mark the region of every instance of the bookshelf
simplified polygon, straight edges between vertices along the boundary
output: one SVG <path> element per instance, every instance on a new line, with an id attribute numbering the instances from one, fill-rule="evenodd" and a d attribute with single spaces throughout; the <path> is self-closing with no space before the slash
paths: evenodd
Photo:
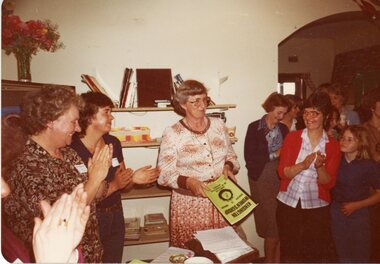
<path id="1" fill-rule="evenodd" d="M 124 246 L 141 245 L 146 244 L 159 243 L 164 242 L 168 242 L 169 240 L 169 233 L 165 234 L 147 235 L 144 232 L 143 228 L 140 228 L 140 239 L 136 240 L 124 240 Z"/>

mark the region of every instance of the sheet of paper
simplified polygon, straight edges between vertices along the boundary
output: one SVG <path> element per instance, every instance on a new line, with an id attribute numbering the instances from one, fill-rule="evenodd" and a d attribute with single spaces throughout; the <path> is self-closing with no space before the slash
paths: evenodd
<path id="1" fill-rule="evenodd" d="M 199 231 L 195 233 L 195 237 L 200 241 L 204 250 L 208 250 L 215 254 L 222 263 L 225 263 L 237 258 L 254 250 L 244 242 L 238 235 L 231 226 L 219 229 L 214 229 Z"/>

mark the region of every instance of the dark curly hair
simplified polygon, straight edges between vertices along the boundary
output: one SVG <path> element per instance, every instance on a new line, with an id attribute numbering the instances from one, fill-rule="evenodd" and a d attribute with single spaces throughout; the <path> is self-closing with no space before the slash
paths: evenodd
<path id="1" fill-rule="evenodd" d="M 321 112 L 323 116 L 323 128 L 326 129 L 328 128 L 328 120 L 327 120 L 330 114 L 332 107 L 332 105 L 330 99 L 329 94 L 323 91 L 316 90 L 316 91 L 309 96 L 305 102 L 303 106 L 305 108 L 313 108 Z"/>
<path id="2" fill-rule="evenodd" d="M 107 107 L 108 106 L 112 108 L 114 104 L 110 98 L 104 94 L 99 92 L 93 92 L 89 91 L 91 92 L 84 93 L 79 96 L 83 99 L 84 105 L 80 112 L 79 125 L 81 129 L 81 131 L 77 133 L 81 137 L 82 137 L 86 134 L 86 130 L 90 124 L 92 119 L 97 112 L 98 112 L 99 108 Z"/>
<path id="3" fill-rule="evenodd" d="M 80 110 L 82 106 L 82 100 L 74 91 L 69 88 L 63 87 L 61 86 L 49 85 L 38 91 L 27 94 L 23 99 L 21 107 L 21 116 L 24 132 L 30 135 L 35 135 L 45 130 L 48 123 L 56 120 L 61 116 L 72 106 L 76 106 Z"/>

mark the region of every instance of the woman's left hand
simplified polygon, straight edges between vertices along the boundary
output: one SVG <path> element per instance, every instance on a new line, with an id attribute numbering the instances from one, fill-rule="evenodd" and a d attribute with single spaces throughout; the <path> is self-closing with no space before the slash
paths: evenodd
<path id="1" fill-rule="evenodd" d="M 323 166 L 324 165 L 325 165 L 326 160 L 326 156 L 324 155 L 319 151 L 316 154 L 316 158 L 314 164 L 315 168 L 319 168 Z"/>
<path id="2" fill-rule="evenodd" d="M 353 202 L 349 202 L 347 203 L 343 203 L 342 207 L 341 205 L 341 210 L 344 215 L 349 216 L 354 212 L 359 209 L 357 205 L 357 203 Z"/>
<path id="3" fill-rule="evenodd" d="M 64 263 L 68 262 L 74 250 L 80 242 L 83 236 L 90 213 L 90 207 L 86 205 L 87 195 L 84 191 L 83 184 L 79 184 L 70 195 L 64 194 L 56 201 L 52 207 L 50 205 L 47 201 L 41 201 L 41 207 L 44 217 L 43 221 L 38 217 L 35 218 L 35 225 L 33 231 L 33 248 L 36 260 L 39 263 Z"/>
<path id="4" fill-rule="evenodd" d="M 231 165 L 225 164 L 223 170 L 223 174 L 225 179 L 227 180 L 229 178 L 235 182 L 237 182 L 237 180 L 230 166 Z"/>

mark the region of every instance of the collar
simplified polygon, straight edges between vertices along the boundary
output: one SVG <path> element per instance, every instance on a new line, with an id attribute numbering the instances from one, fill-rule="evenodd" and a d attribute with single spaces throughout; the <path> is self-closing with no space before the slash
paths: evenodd
<path id="1" fill-rule="evenodd" d="M 330 142 L 329 141 L 328 135 L 327 134 L 325 130 L 323 130 L 323 132 L 322 136 L 320 140 L 320 142 L 323 141 L 326 143 Z M 301 137 L 303 140 L 307 140 L 308 142 L 310 141 L 307 133 L 307 128 L 303 129 L 301 136 Z"/>
<path id="2" fill-rule="evenodd" d="M 266 113 L 260 120 L 259 122 L 258 129 L 258 130 L 265 129 L 269 129 L 267 126 L 265 119 L 267 115 Z"/>

